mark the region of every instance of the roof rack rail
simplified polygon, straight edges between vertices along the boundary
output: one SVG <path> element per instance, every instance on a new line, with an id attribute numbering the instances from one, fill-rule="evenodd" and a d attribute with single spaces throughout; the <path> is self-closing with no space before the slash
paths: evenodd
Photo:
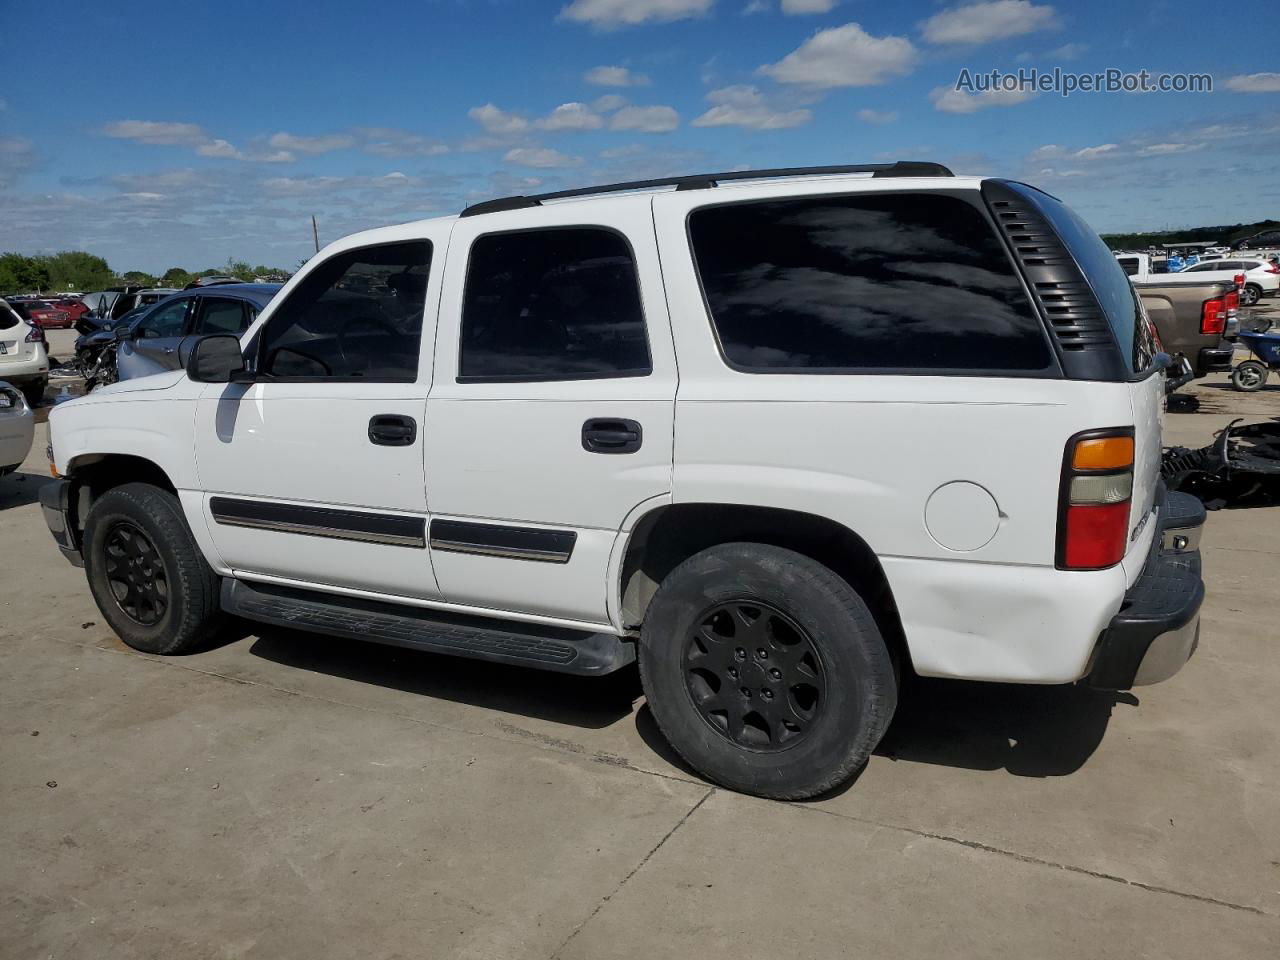
<path id="1" fill-rule="evenodd" d="M 462 217 L 534 207 L 547 201 L 672 186 L 678 191 L 713 188 L 725 181 L 868 173 L 875 177 L 953 177 L 952 171 L 941 164 L 922 161 L 897 161 L 889 163 L 802 167 L 734 171 L 625 182 L 525 196 L 517 195 L 478 202 L 467 207 L 461 212 Z"/>

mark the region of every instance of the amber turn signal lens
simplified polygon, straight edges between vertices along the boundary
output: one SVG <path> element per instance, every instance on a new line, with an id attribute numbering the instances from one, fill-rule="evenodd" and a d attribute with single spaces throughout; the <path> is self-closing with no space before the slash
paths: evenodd
<path id="1" fill-rule="evenodd" d="M 1089 470 L 1118 469 L 1132 466 L 1134 461 L 1134 442 L 1132 437 L 1120 436 L 1081 440 L 1077 442 L 1073 451 L 1072 464 L 1073 469 Z"/>

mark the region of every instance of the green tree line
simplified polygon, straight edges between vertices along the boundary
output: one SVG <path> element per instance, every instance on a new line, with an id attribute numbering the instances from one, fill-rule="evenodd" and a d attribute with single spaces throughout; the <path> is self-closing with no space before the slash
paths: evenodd
<path id="1" fill-rule="evenodd" d="M 1211 226 L 1152 232 L 1101 234 L 1102 239 L 1114 250 L 1135 250 L 1170 243 L 1205 243 L 1214 242 L 1224 245 L 1230 245 L 1241 239 L 1260 232 L 1280 228 L 1280 221 L 1270 219 L 1253 223 Z"/>
<path id="2" fill-rule="evenodd" d="M 256 277 L 286 277 L 293 271 L 229 259 L 224 266 L 191 271 L 181 267 L 171 267 L 160 275 L 134 270 L 118 273 L 112 270 L 104 258 L 82 251 L 63 251 L 56 254 L 29 256 L 14 252 L 0 253 L 0 293 L 32 293 L 49 294 L 68 291 L 89 292 L 123 284 L 181 288 L 199 276 L 228 275 L 241 280 L 252 280 Z"/>

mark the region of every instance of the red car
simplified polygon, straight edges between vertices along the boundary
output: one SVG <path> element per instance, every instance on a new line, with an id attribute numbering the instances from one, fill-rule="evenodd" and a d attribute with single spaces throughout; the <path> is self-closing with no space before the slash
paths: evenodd
<path id="1" fill-rule="evenodd" d="M 52 302 L 53 306 L 57 309 L 65 311 L 70 314 L 72 326 L 90 309 L 84 302 L 77 298 L 71 298 L 60 298 Z"/>
<path id="2" fill-rule="evenodd" d="M 65 310 L 59 309 L 44 301 L 38 300 L 10 300 L 10 305 L 25 319 L 42 328 L 68 328 L 72 326 L 71 314 Z"/>

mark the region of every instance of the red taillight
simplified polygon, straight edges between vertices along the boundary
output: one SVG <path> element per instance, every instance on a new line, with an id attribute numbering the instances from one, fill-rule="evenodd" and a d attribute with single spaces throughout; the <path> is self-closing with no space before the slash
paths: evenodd
<path id="1" fill-rule="evenodd" d="M 41 327 L 33 325 L 31 330 L 25 338 L 25 341 L 31 343 L 47 343 L 47 339 Z"/>
<path id="2" fill-rule="evenodd" d="M 1280 266 L 1274 263 L 1269 263 L 1266 268 L 1266 272 L 1271 274 L 1275 274 L 1280 273 Z"/>
<path id="3" fill-rule="evenodd" d="M 1203 302 L 1200 326 L 1200 332 L 1205 335 L 1220 334 L 1224 332 L 1226 324 L 1228 306 L 1226 298 L 1214 298 Z"/>
<path id="4" fill-rule="evenodd" d="M 1239 294 L 1236 290 L 1225 295 L 1225 303 L 1228 316 L 1238 311 L 1239 303 Z"/>
<path id="5" fill-rule="evenodd" d="M 1245 275 L 1242 273 L 1234 275 L 1234 282 L 1238 290 L 1239 289 L 1243 288 L 1245 281 Z"/>
<path id="6" fill-rule="evenodd" d="M 1088 431 L 1076 435 L 1066 445 L 1060 495 L 1060 516 L 1056 564 L 1059 569 L 1078 570 L 1096 570 L 1113 566 L 1123 558 L 1128 540 L 1127 535 L 1133 485 L 1134 449 L 1133 431 L 1128 428 Z"/>
<path id="7" fill-rule="evenodd" d="M 1127 500 L 1120 503 L 1107 505 L 1073 505 L 1068 507 L 1065 518 L 1065 536 L 1063 566 L 1069 569 L 1099 569 L 1115 565 L 1123 558 L 1130 504 Z"/>

